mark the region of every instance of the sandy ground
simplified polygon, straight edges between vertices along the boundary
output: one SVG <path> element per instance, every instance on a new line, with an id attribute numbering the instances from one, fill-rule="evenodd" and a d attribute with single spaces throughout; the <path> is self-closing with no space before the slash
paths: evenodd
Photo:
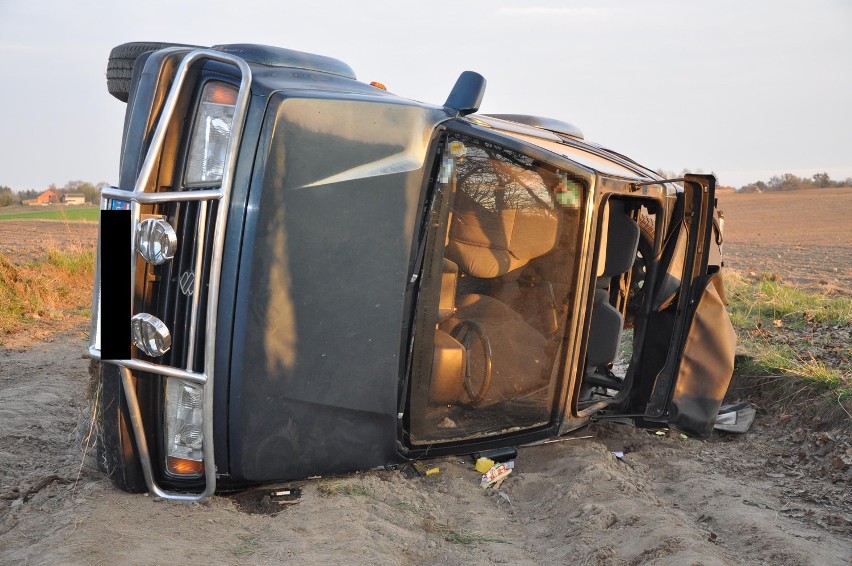
<path id="1" fill-rule="evenodd" d="M 97 474 L 82 468 L 76 432 L 87 380 L 85 322 L 42 340 L 0 349 L 0 564 L 152 564 L 183 561 L 234 564 L 542 564 L 847 564 L 852 562 L 852 447 L 848 436 L 824 423 L 762 410 L 749 435 L 715 435 L 707 441 L 657 435 L 625 425 L 593 424 L 554 444 L 520 448 L 515 470 L 497 491 L 481 489 L 471 462 L 462 456 L 429 462 L 441 472 L 425 477 L 409 477 L 398 469 L 296 483 L 303 490 L 297 504 L 278 507 L 262 500 L 267 491 L 213 497 L 202 504 L 172 504 L 150 496 L 121 493 Z M 731 195 L 720 202 L 729 220 L 727 252 L 735 268 L 782 272 L 791 280 L 848 287 L 852 256 L 838 256 L 836 248 L 852 249 L 850 229 L 836 239 L 809 226 L 777 232 L 778 245 L 793 249 L 789 234 L 808 234 L 807 242 L 836 252 L 811 282 L 812 269 L 800 269 L 783 256 L 761 263 L 762 244 L 750 233 L 767 229 L 765 204 L 773 202 L 780 219 L 793 210 L 805 210 L 812 200 L 785 201 L 786 194 L 765 202 L 752 200 L 776 195 Z M 478 540 L 463 545 L 452 533 L 476 532 Z M 823 208 L 850 207 L 852 199 L 823 201 Z M 350 488 L 327 496 L 332 480 Z M 617 449 L 625 452 L 623 462 L 612 456 Z"/>

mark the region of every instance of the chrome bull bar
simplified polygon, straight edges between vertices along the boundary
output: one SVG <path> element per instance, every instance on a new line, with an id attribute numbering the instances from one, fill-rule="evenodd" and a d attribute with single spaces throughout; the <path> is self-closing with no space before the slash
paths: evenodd
<path id="1" fill-rule="evenodd" d="M 200 201 L 205 208 L 210 201 L 218 200 L 215 217 L 206 310 L 205 347 L 202 373 L 192 371 L 192 355 L 187 355 L 187 368 L 179 368 L 136 359 L 103 361 L 118 366 L 145 481 L 150 492 L 165 499 L 190 502 L 202 500 L 216 491 L 216 474 L 213 435 L 213 395 L 215 347 L 221 263 L 229 204 L 236 164 L 237 149 L 241 140 L 250 97 L 251 71 L 246 61 L 238 57 L 208 49 L 200 49 L 187 52 L 176 71 L 133 191 L 111 187 L 102 189 L 101 210 L 106 209 L 111 198 L 130 202 L 131 222 L 131 240 L 140 221 L 141 205 L 174 202 Z M 145 191 L 155 171 L 166 139 L 167 131 L 184 88 L 195 87 L 186 84 L 190 69 L 205 61 L 215 61 L 231 65 L 240 71 L 241 77 L 234 113 L 234 118 L 220 187 L 216 189 L 150 192 Z M 155 480 L 140 409 L 133 381 L 134 372 L 144 372 L 186 381 L 201 386 L 203 391 L 202 417 L 203 435 L 202 446 L 205 482 L 205 489 L 199 493 L 183 493 L 163 490 Z M 93 330 L 88 352 L 93 359 L 101 360 L 100 287 L 100 252 L 99 248 L 95 280 L 93 306 Z M 134 311 L 134 286 L 136 279 L 136 251 L 132 245 L 130 252 L 131 308 L 127 324 Z M 191 313 L 190 343 L 194 344 L 197 316 L 201 309 L 195 292 Z M 173 53 L 186 52 L 181 48 L 168 48 Z M 204 237 L 198 239 L 197 246 L 204 247 Z"/>

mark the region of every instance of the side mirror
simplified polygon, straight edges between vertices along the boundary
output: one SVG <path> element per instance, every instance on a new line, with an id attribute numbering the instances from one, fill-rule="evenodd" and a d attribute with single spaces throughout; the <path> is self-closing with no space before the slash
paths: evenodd
<path id="1" fill-rule="evenodd" d="M 457 111 L 462 116 L 477 112 L 480 106 L 485 91 L 486 79 L 481 75 L 472 71 L 463 71 L 457 80 L 444 106 Z"/>

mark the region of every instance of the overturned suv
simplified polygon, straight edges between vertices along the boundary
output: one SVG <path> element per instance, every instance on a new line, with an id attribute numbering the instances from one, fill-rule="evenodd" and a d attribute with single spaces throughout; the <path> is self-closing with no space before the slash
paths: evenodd
<path id="1" fill-rule="evenodd" d="M 733 370 L 735 336 L 724 306 L 715 216 L 714 177 L 703 174 L 667 180 L 612 150 L 585 141 L 578 127 L 528 115 L 476 115 L 486 81 L 476 73 L 463 72 L 443 106 L 413 102 L 357 80 L 348 65 L 330 58 L 259 45 L 190 46 L 134 43 L 115 48 L 108 72 L 110 92 L 127 103 L 118 187 L 103 189 L 91 352 L 98 381 L 98 462 L 117 487 L 179 500 L 198 500 L 222 489 L 393 465 L 414 459 L 532 443 L 563 434 L 593 419 L 630 418 L 643 425 L 672 427 L 699 437 L 709 435 Z"/>

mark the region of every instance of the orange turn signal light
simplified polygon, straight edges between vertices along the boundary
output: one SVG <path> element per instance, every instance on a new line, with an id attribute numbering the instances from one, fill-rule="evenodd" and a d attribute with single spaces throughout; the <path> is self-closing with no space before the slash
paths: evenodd
<path id="1" fill-rule="evenodd" d="M 387 91 L 387 87 L 382 83 L 375 81 L 374 81 L 370 83 L 370 85 L 376 88 Z"/>
<path id="2" fill-rule="evenodd" d="M 227 105 L 236 105 L 237 91 L 233 86 L 220 83 L 212 82 L 205 85 L 203 96 L 204 102 Z"/>
<path id="3" fill-rule="evenodd" d="M 203 473 L 204 469 L 204 465 L 203 461 L 198 461 L 174 457 L 169 456 L 167 459 L 167 468 L 170 473 L 181 475 L 197 475 Z"/>

